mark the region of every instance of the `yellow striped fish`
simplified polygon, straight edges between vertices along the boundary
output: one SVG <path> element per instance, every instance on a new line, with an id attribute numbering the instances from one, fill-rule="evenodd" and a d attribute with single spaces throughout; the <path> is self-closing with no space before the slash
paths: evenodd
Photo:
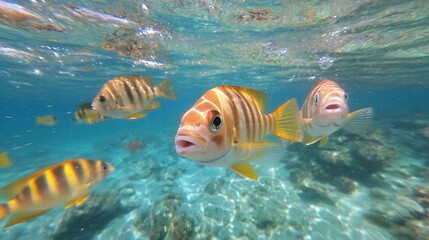
<path id="1" fill-rule="evenodd" d="M 341 128 L 343 128 L 353 133 L 357 133 L 365 130 L 368 126 L 373 116 L 373 112 L 372 108 L 364 108 L 351 113 L 349 113 L 347 102 L 348 102 L 348 95 L 338 84 L 331 80 L 327 79 L 322 79 L 314 85 L 304 102 L 301 112 L 302 112 L 302 121 L 304 132 L 303 142 L 309 145 L 321 140 L 319 147 L 324 146 L 328 141 L 330 135 Z"/>
<path id="2" fill-rule="evenodd" d="M 0 189 L 0 198 L 8 201 L 0 205 L 0 221 L 10 215 L 9 219 L 5 226 L 6 227 L 23 222 L 43 214 L 59 204 L 65 203 L 65 207 L 67 208 L 73 205 L 80 205 L 88 199 L 95 185 L 100 182 L 113 172 L 114 168 L 111 164 L 96 160 L 89 160 L 81 158 L 76 158 L 52 165 L 33 174 L 11 183 L 5 186 Z"/>
<path id="3" fill-rule="evenodd" d="M 155 87 L 153 87 L 153 78 L 146 76 L 127 75 L 114 78 L 106 83 L 98 94 L 94 99 L 92 103 L 93 109 L 105 116 L 115 118 L 136 119 L 144 117 L 146 115 L 147 111 L 159 108 L 160 104 L 157 98 L 159 97 L 173 100 L 176 98 L 174 90 L 169 80 L 165 80 Z"/>
<path id="4" fill-rule="evenodd" d="M 291 99 L 280 106 L 273 113 L 267 114 L 263 113 L 267 106 L 267 99 L 264 93 L 247 88 L 235 86 L 218 86 L 208 91 L 187 111 L 183 115 L 175 139 L 175 147 L 177 153 L 201 164 L 212 166 L 227 167 L 241 175 L 256 181 L 258 177 L 250 163 L 251 161 L 274 160 L 281 158 L 285 150 L 281 145 L 263 140 L 268 135 L 274 135 L 292 141 L 300 141 L 302 137 L 298 105 L 295 99 Z"/>
<path id="5" fill-rule="evenodd" d="M 85 123 L 92 124 L 99 121 L 103 121 L 107 118 L 105 116 L 101 115 L 97 111 L 93 110 L 90 102 L 83 102 L 78 108 L 75 112 L 74 116 L 72 120 L 77 123 Z"/>

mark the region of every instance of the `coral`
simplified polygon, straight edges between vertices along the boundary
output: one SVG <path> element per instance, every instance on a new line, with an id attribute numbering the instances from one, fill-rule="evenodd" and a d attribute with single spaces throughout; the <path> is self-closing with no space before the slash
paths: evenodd
<path id="1" fill-rule="evenodd" d="M 135 220 L 132 225 L 136 229 L 151 240 L 166 239 L 173 239 L 175 240 L 188 239 L 192 238 L 194 231 L 194 221 L 185 214 L 179 211 L 180 199 L 174 198 L 166 198 L 153 205 L 150 209 L 140 214 Z"/>
<path id="2" fill-rule="evenodd" d="M 140 151 L 144 149 L 146 145 L 145 144 L 142 140 L 136 139 L 131 141 L 126 144 L 125 144 L 124 148 L 131 152 L 135 152 Z"/>

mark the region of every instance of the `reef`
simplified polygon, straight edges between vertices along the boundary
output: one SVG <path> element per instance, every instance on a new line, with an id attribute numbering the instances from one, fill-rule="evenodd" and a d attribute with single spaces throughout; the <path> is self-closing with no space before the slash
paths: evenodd
<path id="1" fill-rule="evenodd" d="M 139 139 L 134 139 L 124 145 L 124 148 L 131 152 L 135 153 L 136 152 L 143 150 L 145 147 L 145 142 Z"/>
<path id="2" fill-rule="evenodd" d="M 178 240 L 191 239 L 194 234 L 194 230 L 195 224 L 193 219 L 189 217 L 186 213 L 179 210 L 180 203 L 180 199 L 173 197 L 167 197 L 167 198 L 155 204 L 145 211 L 139 213 L 132 224 L 132 226 L 140 236 L 147 236 L 147 238 L 152 240 L 163 239 L 174 239 Z"/>
<path id="3" fill-rule="evenodd" d="M 121 198 L 118 193 L 108 192 L 101 194 L 94 194 L 82 205 L 78 207 L 73 207 L 66 211 L 56 223 L 55 231 L 50 237 L 55 240 L 66 239 L 92 239 L 105 229 L 107 225 L 116 218 L 120 217 L 130 211 L 133 207 L 129 206 L 123 206 L 121 203 Z"/>

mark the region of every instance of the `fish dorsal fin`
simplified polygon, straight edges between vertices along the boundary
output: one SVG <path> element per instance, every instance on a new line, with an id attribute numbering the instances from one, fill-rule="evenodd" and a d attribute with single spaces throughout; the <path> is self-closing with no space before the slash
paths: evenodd
<path id="1" fill-rule="evenodd" d="M 254 100 L 257 104 L 259 108 L 262 112 L 266 112 L 266 111 L 268 104 L 268 100 L 266 94 L 260 91 L 255 90 L 248 88 L 236 86 L 229 86 L 226 88 L 231 88 L 249 97 Z"/>
<path id="2" fill-rule="evenodd" d="M 66 203 L 65 208 L 68 208 L 74 205 L 79 206 L 83 204 L 90 196 L 90 194 L 86 194 L 88 195 L 85 195 L 81 197 L 76 198 Z"/>
<path id="3" fill-rule="evenodd" d="M 319 147 L 322 147 L 326 145 L 329 139 L 329 135 L 324 137 L 323 137 L 319 143 Z"/>
<path id="4" fill-rule="evenodd" d="M 310 145 L 313 144 L 319 140 L 320 140 L 320 137 L 314 137 L 309 134 L 306 132 L 304 132 L 303 137 L 303 141 L 306 145 Z"/>
<path id="5" fill-rule="evenodd" d="M 240 162 L 230 167 L 230 169 L 242 176 L 256 181 L 258 180 L 258 176 L 251 165 L 247 162 L 243 161 L 244 162 Z"/>
<path id="6" fill-rule="evenodd" d="M 352 133 L 359 133 L 365 131 L 369 126 L 372 120 L 373 116 L 373 109 L 371 108 L 364 108 L 348 114 L 347 117 L 350 120 L 344 125 L 344 129 Z"/>
<path id="7" fill-rule="evenodd" d="M 144 81 L 149 87 L 153 87 L 154 86 L 154 82 L 153 78 L 152 78 L 149 76 L 138 76 L 138 78 L 140 81 Z"/>
<path id="8" fill-rule="evenodd" d="M 24 222 L 31 219 L 41 215 L 45 213 L 51 209 L 42 209 L 44 210 L 30 211 L 24 211 L 13 214 L 12 214 L 10 218 L 4 227 L 8 227 L 19 223 Z"/>

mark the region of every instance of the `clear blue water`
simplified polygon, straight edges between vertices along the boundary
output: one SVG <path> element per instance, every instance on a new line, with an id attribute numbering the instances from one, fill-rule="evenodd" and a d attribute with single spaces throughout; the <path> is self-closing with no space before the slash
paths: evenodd
<path id="1" fill-rule="evenodd" d="M 71 4 L 63 1 L 36 1 L 15 1 L 12 6 L 0 0 L 0 150 L 8 153 L 15 165 L 0 169 L 0 186 L 58 162 L 77 157 L 99 159 L 112 163 L 117 170 L 97 187 L 89 200 L 81 206 L 65 209 L 60 205 L 42 216 L 14 226 L 0 230 L 0 239 L 351 239 L 429 239 L 429 152 L 429 109 L 429 8 L 426 1 L 189 1 L 75 1 Z M 207 90 L 218 85 L 238 85 L 256 89 L 267 93 L 270 112 L 289 98 L 296 98 L 301 106 L 311 87 L 322 77 L 330 78 L 340 84 L 348 93 L 350 111 L 373 106 L 375 115 L 371 128 L 366 133 L 355 135 L 342 130 L 333 134 L 325 148 L 284 143 L 287 153 L 273 168 L 255 167 L 261 178 L 256 182 L 241 177 L 227 169 L 203 166 L 179 156 L 174 149 L 174 138 L 182 114 Z M 128 74 L 149 75 L 158 83 L 167 78 L 171 79 L 177 94 L 175 101 L 161 99 L 161 107 L 139 120 L 110 119 L 96 124 L 74 124 L 71 119 L 77 107 L 84 101 L 91 101 L 105 82 L 114 77 Z M 35 116 L 54 114 L 59 120 L 55 126 L 35 126 Z M 125 146 L 134 139 L 145 142 L 144 150 L 132 152 Z"/>

